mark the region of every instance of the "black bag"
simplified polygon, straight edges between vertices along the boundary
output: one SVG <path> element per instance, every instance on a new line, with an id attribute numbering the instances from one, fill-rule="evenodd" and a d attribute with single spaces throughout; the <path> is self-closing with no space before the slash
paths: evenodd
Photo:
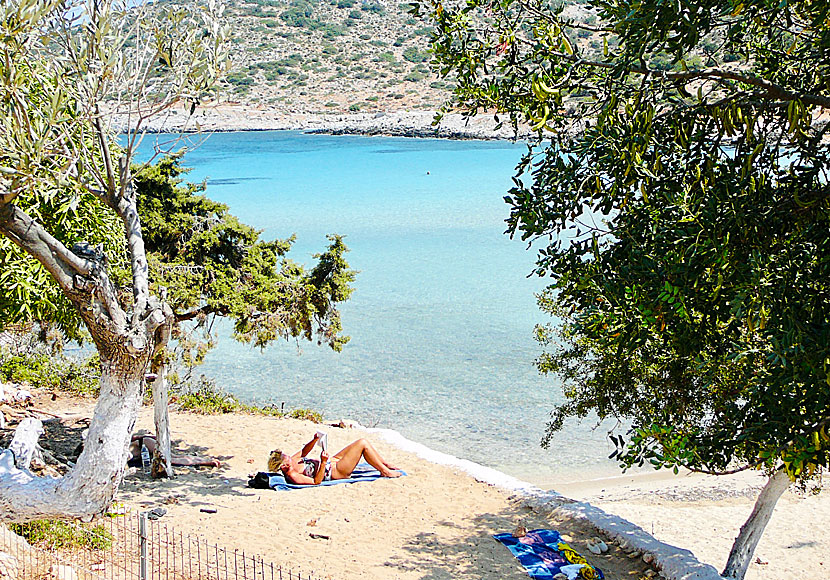
<path id="1" fill-rule="evenodd" d="M 256 475 L 248 480 L 248 486 L 252 488 L 259 489 L 270 489 L 270 478 L 272 474 L 265 472 L 258 472 Z"/>

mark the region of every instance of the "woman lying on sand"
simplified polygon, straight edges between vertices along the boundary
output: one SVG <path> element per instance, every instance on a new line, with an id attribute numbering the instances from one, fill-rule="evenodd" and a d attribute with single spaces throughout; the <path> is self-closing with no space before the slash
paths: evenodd
<path id="1" fill-rule="evenodd" d="M 290 456 L 279 449 L 272 450 L 268 462 L 268 468 L 270 472 L 282 471 L 287 481 L 293 484 L 306 485 L 318 485 L 325 480 L 348 479 L 362 458 L 380 472 L 381 476 L 393 478 L 402 475 L 396 468 L 385 462 L 368 440 L 364 439 L 357 440 L 347 446 L 330 459 L 325 452 L 321 451 L 320 460 L 312 459 L 305 456 L 312 451 L 319 438 L 319 433 L 299 451 Z M 324 464 L 323 470 L 319 467 Z"/>

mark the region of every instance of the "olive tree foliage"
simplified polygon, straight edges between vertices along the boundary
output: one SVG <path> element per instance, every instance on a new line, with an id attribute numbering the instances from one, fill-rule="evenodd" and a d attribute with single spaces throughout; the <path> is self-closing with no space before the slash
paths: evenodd
<path id="1" fill-rule="evenodd" d="M 545 445 L 568 417 L 618 417 L 631 427 L 611 434 L 622 467 L 642 464 L 720 474 L 751 468 L 764 469 L 771 477 L 768 489 L 735 544 L 724 574 L 741 578 L 772 506 L 791 480 L 818 484 L 828 461 L 830 410 L 830 260 L 827 110 L 830 106 L 830 4 L 811 0 L 589 0 L 576 8 L 542 0 L 428 0 L 414 4 L 414 11 L 432 19 L 434 66 L 457 81 L 453 104 L 470 114 L 486 112 L 535 131 L 536 139 L 519 166 L 509 196 L 508 233 L 539 244 L 536 274 L 552 280 L 539 305 L 555 319 L 537 331 L 546 352 L 539 361 L 540 370 L 561 376 L 567 401 L 553 410 Z"/>
<path id="2" fill-rule="evenodd" d="M 74 468 L 63 479 L 35 478 L 27 470 L 26 453 L 3 452 L 0 456 L 0 518 L 17 521 L 48 517 L 87 517 L 104 512 L 123 478 L 125 453 L 140 402 L 144 373 L 152 356 L 167 343 L 173 318 L 172 308 L 150 291 L 147 258 L 130 165 L 145 119 L 185 102 L 190 109 L 225 69 L 228 28 L 220 22 L 222 8 L 212 2 L 154 9 L 130 6 L 117 0 L 11 0 L 0 5 L 0 233 L 3 267 L 0 300 L 2 321 L 44 317 L 54 308 L 54 318 L 68 334 L 79 333 L 79 320 L 97 348 L 101 364 L 100 394 L 82 454 Z M 117 109 L 132 119 L 123 145 L 117 147 L 105 111 Z M 19 445 L 33 447 L 39 428 L 30 427 Z"/>

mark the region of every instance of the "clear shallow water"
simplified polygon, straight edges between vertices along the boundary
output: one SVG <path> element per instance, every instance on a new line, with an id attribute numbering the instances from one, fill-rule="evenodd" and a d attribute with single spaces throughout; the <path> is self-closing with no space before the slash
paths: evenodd
<path id="1" fill-rule="evenodd" d="M 533 295 L 544 287 L 541 280 L 527 277 L 535 259 L 524 243 L 503 235 L 508 208 L 502 200 L 525 145 L 508 143 L 311 135 L 289 132 L 217 133 L 185 156 L 185 165 L 194 169 L 186 178 L 194 183 L 207 178 L 209 197 L 228 204 L 236 216 L 262 230 L 266 239 L 298 234 L 292 258 L 303 263 L 326 246 L 326 233 L 345 234 L 350 265 L 359 271 L 352 299 L 341 307 L 345 332 L 353 338 L 341 354 L 310 344 L 281 343 L 262 351 L 232 341 L 228 325 L 220 325 L 221 341 L 200 370 L 244 400 L 315 408 L 331 419 L 349 417 L 368 425 L 394 428 L 407 437 L 441 451 L 481 463 L 541 486 L 619 473 L 606 457 L 611 450 L 602 432 L 591 431 L 592 423 L 569 425 L 548 451 L 538 445 L 551 407 L 562 398 L 554 378 L 539 376 L 532 363 L 540 351 L 532 337 L 533 325 L 542 320 Z M 148 152 L 154 136 L 148 136 L 143 145 Z"/>

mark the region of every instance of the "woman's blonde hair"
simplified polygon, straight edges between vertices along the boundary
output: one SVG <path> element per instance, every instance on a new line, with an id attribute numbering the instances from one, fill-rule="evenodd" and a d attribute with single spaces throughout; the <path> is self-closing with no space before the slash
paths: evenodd
<path id="1" fill-rule="evenodd" d="M 283 454 L 280 449 L 274 449 L 270 454 L 268 460 L 268 472 L 278 472 L 283 462 L 282 456 Z"/>

